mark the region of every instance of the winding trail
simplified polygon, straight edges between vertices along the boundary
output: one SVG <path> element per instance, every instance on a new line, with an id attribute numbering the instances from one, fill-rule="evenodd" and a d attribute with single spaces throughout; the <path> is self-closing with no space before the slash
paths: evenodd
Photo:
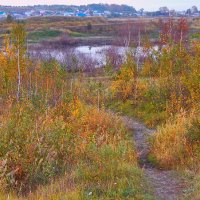
<path id="1" fill-rule="evenodd" d="M 138 121 L 128 117 L 123 117 L 123 121 L 124 121 L 128 129 L 133 130 L 134 134 L 133 136 L 138 154 L 141 168 L 143 169 L 148 182 L 152 187 L 154 191 L 155 199 L 158 200 L 172 200 L 183 199 L 184 195 L 184 189 L 186 189 L 187 185 L 184 179 L 176 172 L 172 170 L 169 171 L 156 168 L 156 167 L 149 163 L 148 158 L 147 159 L 150 148 L 150 145 L 148 141 L 148 138 L 152 135 L 155 130 L 151 130 L 149 129 L 143 124 L 139 122 Z"/>

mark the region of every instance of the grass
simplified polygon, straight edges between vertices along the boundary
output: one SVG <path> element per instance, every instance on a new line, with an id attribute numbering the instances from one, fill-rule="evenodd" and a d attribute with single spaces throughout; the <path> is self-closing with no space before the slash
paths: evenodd
<path id="1" fill-rule="evenodd" d="M 194 115 L 193 113 L 188 116 L 185 112 L 181 113 L 176 115 L 178 116 L 170 118 L 165 125 L 159 127 L 157 131 L 154 136 L 153 141 L 151 153 L 155 158 L 161 167 L 170 168 L 190 169 L 194 171 L 198 170 L 199 162 L 199 157 L 200 157 L 198 144 L 199 140 L 199 122 L 197 121 L 198 115 Z"/>
<path id="2" fill-rule="evenodd" d="M 198 108 L 198 70 L 199 46 L 197 45 L 192 54 L 187 53 L 189 57 L 186 61 L 184 53 L 178 51 L 181 55 L 177 54 L 177 61 L 170 72 L 168 67 L 161 70 L 157 71 L 158 76 L 145 78 L 139 75 L 133 68 L 134 60 L 130 59 L 121 67 L 118 75 L 104 82 L 92 80 L 84 82 L 82 73 L 72 74 L 78 78 L 70 79 L 70 72 L 65 72 L 55 60 L 47 62 L 39 62 L 35 65 L 23 56 L 25 62 L 22 62 L 23 78 L 21 101 L 16 104 L 15 99 L 17 71 L 13 72 L 8 70 L 13 69 L 16 58 L 15 54 L 9 58 L 5 52 L 1 53 L 2 67 L 1 79 L 5 81 L 5 86 L 1 87 L 3 103 L 1 110 L 0 143 L 0 181 L 2 193 L 15 192 L 19 195 L 24 194 L 26 199 L 58 199 L 62 198 L 73 199 L 152 199 L 147 191 L 142 172 L 138 166 L 136 152 L 130 136 L 119 117 L 104 110 L 105 105 L 126 115 L 139 117 L 148 125 L 152 127 L 162 124 L 153 138 L 151 153 L 148 160 L 163 168 L 186 169 L 198 172 L 200 153 L 199 115 L 192 111 L 191 107 Z M 36 39 L 50 37 L 56 37 L 57 33 L 45 30 L 34 35 Z M 159 61 L 162 66 L 173 65 L 174 53 L 172 51 L 168 60 L 165 56 Z M 187 69 L 179 74 L 174 69 L 179 70 L 186 63 Z M 29 63 L 34 72 L 23 66 L 24 63 Z M 5 51 L 9 53 L 9 44 Z M 197 179 L 197 189 L 200 183 Z M 13 59 L 13 64 L 9 61 Z"/>
<path id="3" fill-rule="evenodd" d="M 200 154 L 199 147 L 200 135 L 200 131 L 199 114 L 194 112 L 188 115 L 186 112 L 182 112 L 173 117 L 170 118 L 165 125 L 159 126 L 157 130 L 152 139 L 151 152 L 149 156 L 149 161 L 153 164 L 162 168 L 169 169 L 175 169 L 185 173 L 186 177 L 189 187 L 184 193 L 185 195 L 185 199 L 200 199 L 200 174 L 199 170 L 200 162 Z"/>
<path id="4" fill-rule="evenodd" d="M 37 199 L 44 200 L 61 200 L 59 199 L 67 200 L 72 199 L 70 200 L 93 199 L 107 200 L 116 199 L 126 199 L 149 200 L 153 200 L 152 196 L 146 188 L 145 192 L 141 193 L 141 187 L 147 187 L 146 185 L 141 183 L 141 171 L 136 168 L 128 166 L 126 164 L 122 166 L 123 170 L 121 172 L 127 173 L 131 176 L 128 178 L 133 180 L 129 181 L 124 177 L 115 182 L 114 183 L 110 181 L 106 194 L 103 191 L 100 184 L 95 187 L 90 186 L 85 189 L 83 184 L 74 187 L 72 182 L 70 180 L 69 176 L 66 175 L 59 179 L 52 181 L 52 183 L 46 186 L 39 186 L 36 191 L 32 192 L 26 197 L 17 197 L 13 194 L 9 194 L 9 199 L 14 200 L 39 200 Z M 8 195 L 0 195 L 0 199 L 8 199 Z M 79 172 L 75 172 L 75 177 L 77 173 L 79 177 L 81 172 Z M 77 169 L 78 171 L 83 169 Z M 128 186 L 124 186 L 128 183 Z M 137 186 L 140 185 L 140 187 Z"/>
<path id="5" fill-rule="evenodd" d="M 191 192 L 193 192 L 193 194 L 194 194 L 192 198 L 194 199 L 198 199 L 196 200 L 200 199 L 200 173 L 196 175 L 195 177 L 195 181 L 194 185 L 195 183 L 195 188 L 191 188 Z"/>
<path id="6" fill-rule="evenodd" d="M 114 90 L 114 96 L 111 102 L 112 105 L 114 100 L 114 105 L 111 106 L 125 114 L 136 117 L 140 119 L 148 126 L 152 128 L 165 122 L 168 117 L 168 113 L 166 111 L 166 107 L 170 94 L 170 88 L 172 88 L 174 83 L 165 84 L 165 79 L 158 79 L 160 78 L 155 79 L 143 78 L 141 77 L 137 79 L 136 83 L 131 83 L 131 80 L 122 82 L 120 79 L 113 81 L 111 86 L 111 90 Z M 129 91 L 129 97 L 124 99 L 122 94 Z M 123 84 L 118 88 L 116 93 L 116 87 L 118 84 Z M 133 89 L 129 90 L 129 85 L 132 85 Z M 123 90 L 120 88 L 124 88 Z"/>
<path id="7" fill-rule="evenodd" d="M 1 164 L 1 188 L 3 192 L 11 188 L 15 188 L 19 195 L 23 190 L 26 195 L 25 199 L 89 199 L 152 199 L 151 195 L 147 192 L 142 172 L 137 165 L 137 158 L 134 146 L 129 135 L 121 121 L 117 116 L 104 111 L 100 111 L 95 108 L 85 106 L 80 101 L 74 108 L 73 104 L 60 105 L 50 110 L 47 116 L 41 113 L 36 114 L 33 105 L 26 103 L 19 105 L 13 109 L 8 117 L 4 119 L 0 130 L 1 136 L 0 150 L 2 163 Z M 14 194 L 12 199 L 17 199 Z M 12 136 L 12 140 L 8 139 Z"/>
<path id="8" fill-rule="evenodd" d="M 74 32 L 75 31 L 70 31 L 69 34 L 69 36 L 74 37 L 87 37 L 88 35 L 84 33 Z"/>
<path id="9" fill-rule="evenodd" d="M 63 33 L 61 31 L 57 30 L 44 30 L 40 31 L 30 32 L 28 35 L 29 40 L 38 41 L 44 40 L 45 39 L 54 38 L 59 36 Z"/>
<path id="10" fill-rule="evenodd" d="M 194 33 L 190 36 L 192 40 L 193 39 L 200 39 L 200 33 L 199 32 L 195 32 L 197 33 Z"/>

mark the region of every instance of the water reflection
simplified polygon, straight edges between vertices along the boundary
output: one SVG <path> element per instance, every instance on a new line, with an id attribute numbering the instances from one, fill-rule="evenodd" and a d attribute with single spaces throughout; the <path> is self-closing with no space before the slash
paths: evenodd
<path id="1" fill-rule="evenodd" d="M 121 47 L 108 45 L 106 46 L 81 46 L 72 48 L 72 47 L 64 49 L 44 49 L 44 48 L 39 51 L 37 50 L 31 52 L 31 56 L 34 57 L 39 57 L 42 59 L 49 59 L 53 58 L 57 60 L 62 63 L 64 63 L 68 65 L 72 64 L 70 60 L 75 57 L 81 62 L 91 62 L 93 66 L 97 67 L 101 67 L 105 65 L 108 57 L 108 56 L 113 58 L 111 59 L 119 59 L 123 60 L 125 58 L 126 52 L 132 52 L 136 58 L 143 57 L 153 53 L 153 51 L 158 51 L 158 46 L 154 46 L 149 52 L 146 52 L 143 47 L 132 48 L 128 47 Z"/>

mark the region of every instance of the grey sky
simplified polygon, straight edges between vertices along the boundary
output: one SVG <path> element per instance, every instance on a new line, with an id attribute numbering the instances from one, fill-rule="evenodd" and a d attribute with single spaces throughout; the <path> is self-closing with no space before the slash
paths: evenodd
<path id="1" fill-rule="evenodd" d="M 156 10 L 160 7 L 163 6 L 167 6 L 171 9 L 174 9 L 181 10 L 189 8 L 194 5 L 196 5 L 200 10 L 200 0 L 0 0 L 0 5 L 18 5 L 16 6 L 29 5 L 48 4 L 48 5 L 53 4 L 80 5 L 94 3 L 104 3 L 113 4 L 111 3 L 120 4 L 126 4 L 131 5 L 137 9 L 142 8 L 146 10 Z"/>

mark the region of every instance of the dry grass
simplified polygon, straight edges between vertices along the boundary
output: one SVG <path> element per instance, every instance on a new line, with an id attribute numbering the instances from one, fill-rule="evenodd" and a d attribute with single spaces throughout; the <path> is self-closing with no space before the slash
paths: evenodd
<path id="1" fill-rule="evenodd" d="M 156 161 L 161 167 L 168 168 L 187 168 L 193 169 L 198 167 L 197 160 L 198 160 L 194 151 L 194 149 L 192 145 L 188 140 L 188 130 L 192 127 L 192 123 L 196 117 L 193 113 L 188 116 L 187 116 L 185 112 L 183 112 L 179 114 L 174 118 L 170 119 L 166 124 L 158 128 L 157 132 L 155 133 L 151 152 L 155 157 Z"/>
<path id="2" fill-rule="evenodd" d="M 152 142 L 152 146 L 151 153 L 149 156 L 149 160 L 153 163 L 163 168 L 170 169 L 177 169 L 182 171 L 188 176 L 187 180 L 190 187 L 185 191 L 188 196 L 186 199 L 191 199 L 198 200 L 200 197 L 200 173 L 199 169 L 200 163 L 200 153 L 199 149 L 200 145 L 200 122 L 199 124 L 200 115 L 194 112 L 187 114 L 184 112 L 180 113 L 168 120 L 166 124 L 158 128 L 157 132 L 154 135 Z"/>
<path id="3" fill-rule="evenodd" d="M 20 193 L 21 189 L 25 191 L 27 195 L 24 199 L 37 200 L 46 200 L 50 199 L 54 200 L 63 199 L 85 199 L 89 198 L 96 199 L 131 199 L 135 198 L 139 200 L 145 199 L 144 189 L 142 185 L 143 181 L 142 174 L 137 165 L 137 157 L 130 138 L 126 130 L 119 117 L 91 107 L 84 106 L 81 102 L 77 101 L 76 104 L 72 103 L 58 105 L 57 107 L 50 109 L 47 117 L 41 113 L 36 123 L 37 116 L 32 106 L 25 103 L 12 110 L 10 116 L 4 120 L 3 125 L 0 130 L 1 134 L 1 144 L 0 148 L 1 158 L 1 188 L 4 192 L 10 188 L 14 188 Z M 13 152 L 13 147 L 7 141 L 6 137 L 14 132 L 15 134 L 12 139 L 12 143 L 17 148 Z M 1 197 L 0 199 L 19 199 L 14 195 L 7 198 L 8 194 Z M 44 185 L 50 181 L 52 183 Z M 8 158 L 7 155 L 13 155 Z M 6 145 L 6 149 L 2 148 Z M 57 177 L 60 173 L 60 178 Z"/>

